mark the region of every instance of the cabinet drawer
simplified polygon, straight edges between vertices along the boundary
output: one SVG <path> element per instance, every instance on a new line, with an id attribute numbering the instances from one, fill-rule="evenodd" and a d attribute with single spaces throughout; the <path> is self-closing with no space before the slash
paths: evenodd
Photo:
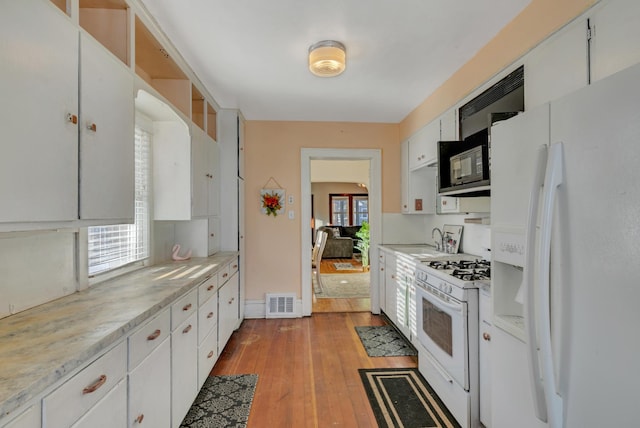
<path id="1" fill-rule="evenodd" d="M 237 259 L 235 259 L 235 260 L 229 263 L 228 268 L 229 273 L 229 277 L 233 276 L 234 273 L 238 271 L 239 267 L 239 263 Z"/>
<path id="2" fill-rule="evenodd" d="M 150 321 L 128 338 L 129 352 L 128 351 L 129 363 L 129 372 L 134 368 L 161 343 L 170 334 L 170 312 L 166 310 Z"/>
<path id="3" fill-rule="evenodd" d="M 198 352 L 198 386 L 201 388 L 212 369 L 218 357 L 217 350 L 217 329 L 214 328 L 205 338 L 199 347 Z"/>
<path id="4" fill-rule="evenodd" d="M 114 387 L 118 382 L 124 378 L 126 369 L 126 344 L 124 341 L 85 368 L 53 392 L 43 399 L 43 421 L 45 427 L 58 427 L 69 426 L 92 407 Z"/>
<path id="5" fill-rule="evenodd" d="M 92 408 L 79 420 L 70 428 L 105 428 L 126 427 L 127 421 L 127 384 L 124 378 L 99 402 Z"/>
<path id="6" fill-rule="evenodd" d="M 198 343 L 201 343 L 207 334 L 217 325 L 218 319 L 218 299 L 217 295 L 214 295 L 199 308 L 198 321 Z"/>
<path id="7" fill-rule="evenodd" d="M 217 273 L 202 283 L 198 288 L 198 297 L 199 305 L 201 306 L 210 299 L 211 296 L 216 296 L 218 287 L 218 278 Z"/>
<path id="8" fill-rule="evenodd" d="M 229 269 L 230 265 L 226 265 L 219 271 L 218 272 L 218 279 L 219 287 L 220 287 L 225 283 L 228 281 L 231 276 Z"/>
<path id="9" fill-rule="evenodd" d="M 171 307 L 171 327 L 172 331 L 175 329 L 191 315 L 197 308 L 197 290 L 193 290 L 186 295 L 181 298 L 175 303 Z"/>
<path id="10" fill-rule="evenodd" d="M 39 403 L 35 404 L 7 425 L 3 425 L 3 428 L 41 428 L 41 407 Z"/>

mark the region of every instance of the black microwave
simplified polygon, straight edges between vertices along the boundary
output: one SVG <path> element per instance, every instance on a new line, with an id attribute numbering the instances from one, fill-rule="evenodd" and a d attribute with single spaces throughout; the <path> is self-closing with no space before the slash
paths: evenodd
<path id="1" fill-rule="evenodd" d="M 451 156 L 449 160 L 450 168 L 450 182 L 451 186 L 458 186 L 470 183 L 474 183 L 483 180 L 483 146 L 477 146 L 458 154 Z"/>
<path id="2" fill-rule="evenodd" d="M 480 142 L 471 140 L 465 141 L 440 141 L 438 144 L 438 171 L 439 193 L 444 194 L 449 192 L 458 193 L 462 190 L 467 190 L 471 193 L 484 190 L 477 190 L 477 188 L 490 185 L 489 164 L 489 153 L 488 142 L 484 141 Z"/>

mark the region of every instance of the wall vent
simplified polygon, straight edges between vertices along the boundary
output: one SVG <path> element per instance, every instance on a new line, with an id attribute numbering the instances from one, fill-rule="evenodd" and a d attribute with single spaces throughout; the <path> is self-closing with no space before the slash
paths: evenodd
<path id="1" fill-rule="evenodd" d="M 289 293 L 283 294 L 266 294 L 266 318 L 290 318 L 294 317 L 294 312 L 295 294 Z"/>

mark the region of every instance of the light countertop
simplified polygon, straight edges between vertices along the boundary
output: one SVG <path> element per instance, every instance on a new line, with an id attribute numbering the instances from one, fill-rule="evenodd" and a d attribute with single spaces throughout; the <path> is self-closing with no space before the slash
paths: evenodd
<path id="1" fill-rule="evenodd" d="M 37 396 L 76 369 L 82 366 L 126 336 L 134 329 L 171 304 L 174 300 L 195 288 L 210 274 L 214 274 L 237 257 L 237 252 L 222 252 L 207 258 L 194 258 L 187 261 L 163 263 L 115 278 L 90 288 L 7 317 L 0 320 L 0 419 Z"/>

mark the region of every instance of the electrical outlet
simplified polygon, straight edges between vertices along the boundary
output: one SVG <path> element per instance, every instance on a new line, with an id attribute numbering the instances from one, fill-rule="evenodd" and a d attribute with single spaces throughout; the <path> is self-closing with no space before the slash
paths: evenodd
<path id="1" fill-rule="evenodd" d="M 288 198 L 288 202 L 289 204 L 293 204 L 294 202 L 294 197 L 293 195 L 289 195 Z"/>
<path id="2" fill-rule="evenodd" d="M 288 217 L 291 221 L 292 220 L 295 218 L 295 214 L 293 210 L 289 210 L 288 213 Z"/>

